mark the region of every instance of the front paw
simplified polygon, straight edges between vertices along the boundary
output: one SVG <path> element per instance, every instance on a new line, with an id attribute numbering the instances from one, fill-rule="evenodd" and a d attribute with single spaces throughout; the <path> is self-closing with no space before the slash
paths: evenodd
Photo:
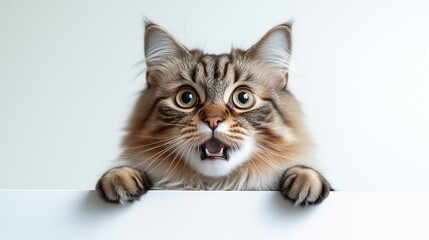
<path id="1" fill-rule="evenodd" d="M 286 170 L 281 179 L 279 189 L 283 196 L 288 199 L 292 201 L 294 205 L 298 205 L 304 207 L 317 204 L 323 201 L 329 194 L 331 187 L 327 180 L 319 173 L 311 168 L 303 166 L 296 166 L 290 168 Z"/>
<path id="2" fill-rule="evenodd" d="M 98 181 L 96 186 L 96 190 L 99 196 L 108 202 L 115 203 L 126 204 L 137 200 L 150 189 L 151 185 L 150 181 L 146 174 L 139 171 L 135 169 L 128 167 L 117 167 L 119 168 L 114 168 L 105 173 Z"/>

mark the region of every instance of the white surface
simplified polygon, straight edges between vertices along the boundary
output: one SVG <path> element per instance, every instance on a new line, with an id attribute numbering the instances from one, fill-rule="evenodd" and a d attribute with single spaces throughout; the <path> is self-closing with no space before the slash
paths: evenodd
<path id="1" fill-rule="evenodd" d="M 426 226 L 429 222 L 429 193 L 377 193 L 335 192 L 323 203 L 315 208 L 303 209 L 292 207 L 278 192 L 186 192 L 152 191 L 138 202 L 124 207 L 105 203 L 96 196 L 95 192 L 83 191 L 24 191 L 0 190 L 0 239 L 54 239 L 187 239 L 321 239 L 361 240 L 382 239 L 429 239 L 429 230 Z"/>
<path id="2" fill-rule="evenodd" d="M 294 16 L 294 57 L 296 71 L 288 82 L 303 104 L 309 126 L 319 146 L 318 156 L 325 167 L 323 172 L 338 190 L 429 190 L 429 153 L 427 149 L 429 142 L 429 27 L 428 1 L 339 1 L 261 1 L 147 1 L 59 1 L 1 0 L 0 8 L 0 188 L 57 188 L 92 189 L 98 177 L 116 162 L 123 128 L 137 93 L 144 85 L 144 78 L 134 78 L 143 66 L 133 67 L 137 62 L 143 59 L 142 20 L 143 15 L 164 26 L 189 47 L 203 47 L 209 52 L 221 53 L 229 50 L 231 45 L 248 47 L 273 26 Z"/>

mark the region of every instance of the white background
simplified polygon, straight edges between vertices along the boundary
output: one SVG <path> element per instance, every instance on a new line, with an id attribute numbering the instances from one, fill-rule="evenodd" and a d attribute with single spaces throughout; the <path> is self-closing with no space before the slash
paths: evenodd
<path id="1" fill-rule="evenodd" d="M 317 155 L 324 167 L 323 172 L 338 190 L 429 190 L 429 63 L 429 4 L 425 1 L 249 1 L 94 1 L 10 1 L 0 0 L 0 188 L 37 188 L 92 189 L 99 176 L 110 167 L 116 164 L 123 127 L 139 90 L 144 86 L 144 78 L 135 76 L 145 67 L 136 63 L 143 59 L 143 30 L 142 19 L 144 15 L 166 28 L 188 47 L 201 47 L 212 53 L 227 52 L 233 46 L 247 48 L 257 40 L 270 28 L 294 16 L 294 70 L 289 85 L 303 104 L 307 123 L 319 147 Z"/>
<path id="2" fill-rule="evenodd" d="M 0 230 L 0 239 L 63 240 L 87 240 L 147 239 L 154 240 L 161 239 L 212 240 L 261 239 L 278 240 L 282 239 L 353 240 L 401 240 L 405 239 L 420 240 L 429 240 L 429 230 L 427 226 L 429 219 L 429 194 L 425 192 L 414 193 L 388 192 L 333 192 L 320 206 L 303 209 L 294 207 L 277 192 L 253 191 L 240 192 L 224 191 L 151 191 L 138 202 L 125 206 L 120 206 L 104 203 L 93 191 L 57 190 L 0 190 Z"/>

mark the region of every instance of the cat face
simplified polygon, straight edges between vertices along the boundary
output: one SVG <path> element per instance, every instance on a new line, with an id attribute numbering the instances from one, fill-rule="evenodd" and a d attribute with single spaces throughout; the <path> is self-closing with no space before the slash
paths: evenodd
<path id="1" fill-rule="evenodd" d="M 244 165 L 250 166 L 261 163 L 265 156 L 277 154 L 279 159 L 286 148 L 298 142 L 299 109 L 294 98 L 286 89 L 291 47 L 291 34 L 289 25 L 280 25 L 272 29 L 257 43 L 247 51 L 233 49 L 230 54 L 216 55 L 205 54 L 198 50 L 189 50 L 182 45 L 172 36 L 159 26 L 147 23 L 145 35 L 145 47 L 148 87 L 142 92 L 128 126 L 128 134 L 124 141 L 126 157 L 133 160 L 147 170 L 164 172 L 168 174 L 181 169 L 191 168 L 195 173 L 210 177 L 222 177 L 230 174 Z"/>

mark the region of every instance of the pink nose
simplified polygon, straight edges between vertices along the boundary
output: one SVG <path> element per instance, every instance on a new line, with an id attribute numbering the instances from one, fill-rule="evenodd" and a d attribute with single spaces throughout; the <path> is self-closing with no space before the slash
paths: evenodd
<path id="1" fill-rule="evenodd" d="M 220 122 L 224 120 L 222 116 L 218 115 L 211 115 L 213 116 L 209 116 L 204 119 L 205 122 L 207 122 L 211 129 L 214 130 L 217 128 L 218 124 L 218 122 Z"/>

